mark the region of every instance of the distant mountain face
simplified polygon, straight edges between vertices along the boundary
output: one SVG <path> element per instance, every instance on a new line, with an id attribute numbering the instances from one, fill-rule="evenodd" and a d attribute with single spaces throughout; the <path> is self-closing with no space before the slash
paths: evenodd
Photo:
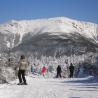
<path id="1" fill-rule="evenodd" d="M 31 20 L 27 20 L 17 21 L 13 20 L 7 23 L 3 24 L 0 25 L 0 53 L 4 52 L 8 52 L 9 47 L 12 52 L 16 52 L 30 54 L 40 57 L 42 55 L 50 56 L 54 56 L 58 57 L 64 55 L 69 55 L 73 54 L 80 55 L 87 52 L 96 52 L 96 50 L 98 43 L 97 37 L 98 35 L 98 25 L 93 23 L 78 21 L 74 20 L 64 17 L 56 17 L 58 18 L 43 19 Z"/>

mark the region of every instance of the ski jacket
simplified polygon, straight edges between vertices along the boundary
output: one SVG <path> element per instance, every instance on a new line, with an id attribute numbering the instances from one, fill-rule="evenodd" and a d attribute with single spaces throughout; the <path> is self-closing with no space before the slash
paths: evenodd
<path id="1" fill-rule="evenodd" d="M 57 72 L 60 73 L 62 72 L 61 67 L 59 65 L 57 68 Z"/>
<path id="2" fill-rule="evenodd" d="M 42 74 L 46 73 L 46 67 L 43 67 L 41 73 L 42 71 Z"/>
<path id="3" fill-rule="evenodd" d="M 28 63 L 26 59 L 21 59 L 19 62 L 19 70 L 26 70 L 28 65 Z"/>
<path id="4" fill-rule="evenodd" d="M 72 71 L 74 71 L 74 66 L 70 65 L 72 66 L 69 66 L 69 70 Z"/>

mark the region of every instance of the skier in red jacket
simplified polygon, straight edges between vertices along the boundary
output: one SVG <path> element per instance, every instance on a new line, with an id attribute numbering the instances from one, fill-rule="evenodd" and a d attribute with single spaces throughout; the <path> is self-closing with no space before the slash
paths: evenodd
<path id="1" fill-rule="evenodd" d="M 46 70 L 47 70 L 45 66 L 43 66 L 41 72 L 43 76 L 45 76 Z"/>

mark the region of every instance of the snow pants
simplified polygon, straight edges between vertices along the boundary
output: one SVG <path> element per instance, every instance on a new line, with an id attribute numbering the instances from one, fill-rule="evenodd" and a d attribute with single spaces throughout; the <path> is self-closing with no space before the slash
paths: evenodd
<path id="1" fill-rule="evenodd" d="M 73 75 L 74 71 L 70 71 L 70 73 L 69 77 L 72 78 L 73 78 Z"/>
<path id="2" fill-rule="evenodd" d="M 26 83 L 25 74 L 25 70 L 19 70 L 18 73 L 19 83 L 23 83 L 22 82 Z"/>
<path id="3" fill-rule="evenodd" d="M 56 78 L 60 77 L 61 79 L 62 75 L 61 77 L 61 72 L 57 72 L 57 74 Z"/>

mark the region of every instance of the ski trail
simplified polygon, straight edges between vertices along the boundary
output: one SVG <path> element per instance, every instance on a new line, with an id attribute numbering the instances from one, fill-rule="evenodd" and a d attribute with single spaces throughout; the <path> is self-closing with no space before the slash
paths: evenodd
<path id="1" fill-rule="evenodd" d="M 74 81 L 74 79 L 55 79 L 39 78 L 27 77 L 27 79 L 28 85 L 19 85 L 15 84 L 18 83 L 18 80 L 10 83 L 11 84 L 6 84 L 0 85 L 0 98 L 98 98 L 98 93 L 97 95 L 98 89 L 98 83 L 94 84 L 93 87 L 90 83 L 88 86 L 84 86 L 84 88 L 82 83 L 73 84 L 75 83 L 70 83 L 67 81 L 71 80 Z"/>

